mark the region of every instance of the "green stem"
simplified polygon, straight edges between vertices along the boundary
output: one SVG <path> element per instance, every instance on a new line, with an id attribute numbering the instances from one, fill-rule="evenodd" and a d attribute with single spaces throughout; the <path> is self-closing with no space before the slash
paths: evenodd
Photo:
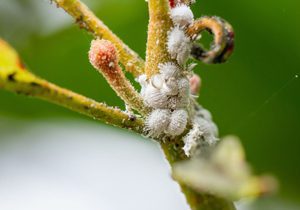
<path id="1" fill-rule="evenodd" d="M 150 21 L 149 19 L 148 31 L 147 50 L 146 66 L 145 71 L 148 77 L 150 77 L 158 72 L 158 64 L 163 63 L 168 61 L 172 61 L 166 48 L 167 34 L 172 26 L 172 22 L 169 16 L 169 4 L 168 0 L 148 0 Z M 179 183 L 184 194 L 192 210 L 233 210 L 235 209 L 232 203 L 223 199 L 218 198 L 214 196 L 206 194 L 200 194 L 194 191 L 188 187 Z M 175 163 L 183 160 L 188 159 L 182 150 L 183 144 L 182 136 L 176 139 L 161 141 L 160 143 L 165 155 L 171 166 Z"/>
<path id="2" fill-rule="evenodd" d="M 143 129 L 143 120 L 135 117 L 130 116 L 122 111 L 115 108 L 109 107 L 103 103 L 100 103 L 66 89 L 62 88 L 37 77 L 31 73 L 25 70 L 21 70 L 17 68 L 13 67 L 12 68 L 6 67 L 0 67 L 0 88 L 23 95 L 30 96 L 48 101 L 59 105 L 80 113 L 86 115 L 95 119 L 103 121 L 108 124 L 123 128 L 125 128 L 141 133 Z"/>
<path id="3" fill-rule="evenodd" d="M 237 209 L 235 208 L 233 203 L 222 198 L 218 198 L 218 197 L 208 194 L 195 192 L 195 191 L 183 184 L 179 183 L 182 193 L 185 195 L 186 199 L 192 210 L 233 210 Z M 168 160 L 171 166 L 175 163 L 184 160 L 188 159 L 187 158 L 182 149 L 183 145 L 182 137 L 180 137 L 175 140 L 173 140 L 169 142 L 165 141 L 165 143 L 161 143 L 161 146 L 163 150 L 167 160 Z"/>
<path id="4" fill-rule="evenodd" d="M 171 60 L 166 48 L 167 36 L 168 32 L 172 26 L 172 22 L 169 16 L 169 10 L 170 12 L 169 4 L 168 0 L 148 0 L 149 16 L 148 34 L 147 45 L 145 71 L 148 77 L 150 77 L 158 72 L 158 64 Z"/>

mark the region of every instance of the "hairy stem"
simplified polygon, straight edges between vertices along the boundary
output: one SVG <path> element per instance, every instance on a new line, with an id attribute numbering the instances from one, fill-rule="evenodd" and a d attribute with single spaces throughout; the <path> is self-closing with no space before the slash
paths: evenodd
<path id="1" fill-rule="evenodd" d="M 103 40 L 92 40 L 91 47 L 89 53 L 89 59 L 91 63 L 105 78 L 109 84 L 117 94 L 125 103 L 130 108 L 132 108 L 144 116 L 148 114 L 149 110 L 145 105 L 143 99 L 134 88 L 130 82 L 125 76 L 118 63 L 118 57 L 116 49 L 114 45 L 110 41 L 101 39 Z"/>
<path id="2" fill-rule="evenodd" d="M 103 121 L 108 124 L 123 128 L 126 128 L 141 133 L 143 126 L 143 122 L 141 119 L 130 116 L 118 109 L 113 108 L 73 92 L 55 85 L 37 77 L 31 73 L 25 70 L 22 71 L 18 69 L 5 67 L 7 68 L 0 67 L 0 88 L 23 95 L 30 96 L 48 101 L 62 106 L 93 118 L 99 120 Z"/>
<path id="3" fill-rule="evenodd" d="M 158 72 L 158 64 L 162 63 L 173 60 L 170 57 L 166 47 L 167 37 L 168 32 L 172 26 L 172 22 L 169 16 L 169 11 L 170 9 L 168 0 L 149 0 L 149 13 L 150 19 L 148 27 L 147 54 L 145 71 L 148 77 L 150 77 Z M 179 183 L 184 194 L 192 210 L 233 210 L 235 209 L 232 203 L 223 199 L 218 198 L 214 196 L 203 193 L 204 194 L 199 194 L 188 187 Z M 187 159 L 182 148 L 183 144 L 182 136 L 176 138 L 171 140 L 160 141 L 161 146 L 165 154 L 167 159 L 172 166 L 175 163 Z"/>
<path id="4" fill-rule="evenodd" d="M 58 6 L 62 8 L 74 18 L 79 25 L 81 27 L 92 33 L 96 38 L 101 38 L 106 39 L 112 42 L 116 47 L 118 51 L 120 57 L 120 61 L 128 72 L 132 73 L 136 77 L 144 72 L 144 61 L 131 49 L 127 45 L 123 43 L 121 39 L 114 34 L 109 28 L 90 11 L 88 7 L 79 0 L 53 0 Z"/>
<path id="5" fill-rule="evenodd" d="M 145 71 L 148 78 L 157 73 L 158 71 L 158 64 L 163 63 L 171 59 L 168 53 L 166 48 L 167 34 L 170 29 L 172 22 L 169 16 L 169 11 L 170 9 L 168 0 L 148 0 L 149 15 L 148 36 L 147 42 L 146 61 Z"/>

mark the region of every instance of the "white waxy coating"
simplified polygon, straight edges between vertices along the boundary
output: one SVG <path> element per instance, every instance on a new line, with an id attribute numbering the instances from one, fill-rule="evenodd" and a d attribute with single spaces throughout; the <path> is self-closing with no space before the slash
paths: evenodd
<path id="1" fill-rule="evenodd" d="M 167 128 L 170 122 L 171 113 L 170 110 L 166 109 L 157 109 L 153 111 L 152 111 L 146 120 L 146 128 L 149 132 L 150 135 L 154 137 L 158 137 L 160 135 L 164 133 L 164 132 Z"/>
<path id="2" fill-rule="evenodd" d="M 165 94 L 167 96 L 173 96 L 178 94 L 178 85 L 177 80 L 173 77 L 168 79 L 164 82 L 164 83 L 161 90 L 163 94 Z"/>
<path id="3" fill-rule="evenodd" d="M 150 84 L 149 83 L 143 92 L 143 97 L 146 104 L 147 105 L 150 107 L 157 109 L 164 108 L 167 106 L 168 100 L 167 102 L 167 97 L 162 93 L 160 89 L 156 88 Z"/>
<path id="4" fill-rule="evenodd" d="M 177 62 L 181 65 L 183 65 L 189 57 L 191 52 L 191 48 L 192 46 L 191 41 L 184 31 L 178 27 L 174 27 L 169 33 L 168 35 L 167 48 L 169 53 L 172 58 L 177 60 Z"/>
<path id="5" fill-rule="evenodd" d="M 205 152 L 205 148 L 206 149 L 214 145 L 215 145 L 218 140 L 218 131 L 217 127 L 213 121 L 212 122 L 210 114 L 207 110 L 200 107 L 200 109 L 196 114 L 194 117 L 192 124 L 192 128 L 189 132 L 184 138 L 185 146 L 184 144 L 183 151 L 184 149 L 186 155 L 189 156 L 195 154 Z"/>
<path id="6" fill-rule="evenodd" d="M 179 95 L 182 97 L 188 97 L 190 93 L 190 85 L 189 80 L 185 77 L 183 77 L 179 79 L 178 83 Z"/>
<path id="7" fill-rule="evenodd" d="M 152 86 L 158 89 L 161 89 L 162 88 L 164 83 L 164 78 L 159 74 L 157 74 L 153 76 L 150 81 Z"/>
<path id="8" fill-rule="evenodd" d="M 181 26 L 185 26 L 191 24 L 193 21 L 194 17 L 193 13 L 189 7 L 187 5 L 183 4 L 179 4 L 171 10 L 170 16 L 175 26 L 176 25 Z"/>
<path id="9" fill-rule="evenodd" d="M 173 111 L 171 116 L 170 123 L 166 131 L 169 135 L 176 136 L 177 136 L 183 133 L 185 129 L 187 124 L 188 116 L 187 111 L 183 109 L 179 109 L 181 110 L 175 110 Z"/>
<path id="10" fill-rule="evenodd" d="M 187 125 L 188 119 L 188 114 L 186 110 L 190 102 L 190 85 L 189 80 L 185 74 L 184 71 L 184 65 L 191 53 L 192 41 L 185 33 L 184 28 L 194 21 L 194 17 L 190 8 L 184 4 L 177 4 L 176 7 L 171 9 L 170 16 L 174 24 L 174 28 L 171 29 L 168 34 L 167 49 L 172 59 L 176 59 L 177 63 L 169 62 L 158 64 L 159 73 L 148 79 L 142 76 L 139 81 L 142 87 L 141 93 L 146 104 L 155 110 L 150 114 L 146 120 L 146 124 L 150 135 L 154 137 L 164 133 L 174 137 L 183 133 Z M 185 71 L 192 71 L 193 65 L 185 68 Z M 159 40 L 155 43 L 159 45 Z"/>
<path id="11" fill-rule="evenodd" d="M 158 68 L 159 67 L 160 74 L 165 78 L 169 78 L 174 77 L 176 78 L 179 77 L 180 73 L 180 68 L 178 66 L 171 62 L 165 62 L 167 63 L 159 64 Z"/>

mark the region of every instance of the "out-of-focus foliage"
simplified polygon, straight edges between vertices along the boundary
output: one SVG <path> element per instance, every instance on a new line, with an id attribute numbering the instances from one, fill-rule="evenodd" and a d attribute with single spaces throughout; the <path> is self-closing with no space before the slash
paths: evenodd
<path id="1" fill-rule="evenodd" d="M 183 183 L 200 193 L 203 192 L 209 192 L 233 201 L 239 200 L 243 198 L 255 198 L 262 195 L 275 192 L 277 189 L 277 183 L 272 176 L 257 176 L 252 173 L 249 164 L 247 163 L 244 151 L 239 139 L 233 136 L 228 136 L 223 139 L 209 155 L 210 156 L 204 155 L 194 158 L 190 161 L 185 161 L 177 163 L 173 168 L 173 177 L 181 183 Z"/>
<path id="2" fill-rule="evenodd" d="M 208 66 L 200 63 L 196 70 L 203 78 L 203 86 L 199 100 L 207 108 L 211 111 L 220 129 L 222 135 L 233 133 L 241 138 L 249 160 L 257 171 L 269 171 L 273 173 L 279 178 L 281 185 L 281 196 L 300 202 L 299 188 L 300 184 L 300 170 L 299 161 L 300 136 L 299 131 L 300 125 L 300 80 L 294 77 L 299 73 L 300 60 L 299 15 L 298 10 L 300 2 L 294 0 L 276 1 L 267 0 L 263 1 L 213 0 L 198 0 L 197 4 L 193 6 L 196 16 L 205 15 L 217 15 L 229 21 L 234 27 L 236 34 L 236 48 L 234 54 L 227 64 Z M 74 25 L 71 20 L 53 5 L 48 7 L 48 1 L 20 0 L 0 0 L 0 36 L 12 44 L 20 53 L 25 63 L 33 72 L 58 84 L 71 89 L 100 101 L 105 101 L 109 104 L 123 106 L 120 101 L 106 83 L 90 65 L 87 58 L 87 53 L 91 36 Z M 85 1 L 97 14 L 100 18 L 132 48 L 143 57 L 145 53 L 146 31 L 148 20 L 146 1 L 141 0 L 102 0 L 101 2 L 94 0 Z M 14 95 L 0 90 L 0 115 L 24 117 L 29 118 L 71 116 L 80 118 L 81 116 L 51 104 Z"/>

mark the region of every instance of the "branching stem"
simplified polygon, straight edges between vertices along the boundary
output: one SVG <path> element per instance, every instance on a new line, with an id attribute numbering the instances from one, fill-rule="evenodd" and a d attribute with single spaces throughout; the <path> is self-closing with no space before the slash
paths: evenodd
<path id="1" fill-rule="evenodd" d="M 167 40 L 167 34 L 172 26 L 172 22 L 169 15 L 170 10 L 169 1 L 167 0 L 149 0 L 148 3 L 150 20 L 149 21 L 148 30 L 148 34 L 146 60 L 146 66 L 145 71 L 148 77 L 149 78 L 158 72 L 158 68 L 157 67 L 159 63 L 163 63 L 168 61 L 172 61 L 167 50 L 166 44 Z M 235 210 L 234 205 L 230 202 L 223 199 L 220 199 L 214 196 L 202 193 L 201 194 L 194 191 L 186 186 L 179 183 L 181 187 L 182 191 L 185 195 L 188 202 L 192 210 Z M 164 141 L 160 141 L 161 146 L 167 159 L 171 165 L 179 161 L 185 160 L 187 158 L 183 151 L 183 143 L 182 136 L 180 136 L 175 139 L 170 140 L 170 142 L 166 140 Z"/>
<path id="2" fill-rule="evenodd" d="M 120 110 L 115 108 L 109 107 L 103 103 L 100 103 L 66 89 L 60 87 L 37 77 L 31 73 L 25 70 L 20 70 L 16 68 L 7 68 L 0 67 L 0 88 L 16 93 L 41 99 L 54 103 L 98 120 L 103 121 L 108 124 L 123 128 L 125 128 L 141 133 L 143 126 L 143 120 L 135 117 L 130 116 L 124 112 Z"/>
<path id="3" fill-rule="evenodd" d="M 143 119 L 131 116 L 120 110 L 95 101 L 66 89 L 62 88 L 37 77 L 22 67 L 18 65 L 19 60 L 15 53 L 7 47 L 4 43 L 0 42 L 0 88 L 13 92 L 38 98 L 60 105 L 75 111 L 115 126 L 132 130 L 138 133 L 142 133 L 144 125 Z M 169 0 L 148 0 L 150 21 L 149 19 L 146 59 L 146 63 L 134 52 L 126 45 L 112 32 L 79 0 L 52 0 L 60 7 L 61 7 L 73 17 L 79 25 L 92 33 L 97 38 L 108 40 L 114 44 L 118 52 L 120 60 L 124 67 L 136 77 L 145 72 L 148 78 L 158 73 L 158 64 L 172 61 L 166 47 L 168 32 L 173 25 L 170 16 L 170 9 Z M 198 193 L 184 185 L 179 183 L 190 205 L 192 210 L 235 210 L 233 203 L 205 193 Z M 162 148 L 171 166 L 176 162 L 188 159 L 183 150 L 183 143 L 182 136 L 179 136 L 174 139 L 159 139 Z M 119 96 L 131 103 L 130 97 L 136 95 L 125 92 L 131 87 L 130 84 L 123 84 L 125 80 L 124 75 L 119 73 L 120 69 L 116 63 L 111 63 L 117 67 L 115 72 L 110 72 L 111 68 L 97 68 L 104 70 L 104 75 L 113 87 L 119 87 L 125 89 L 115 89 Z M 210 28 L 203 24 L 210 20 L 198 22 L 188 29 L 189 36 L 193 37 L 201 32 L 202 29 Z M 215 31 L 222 31 L 218 24 Z M 142 105 L 135 107 L 139 110 Z M 112 67 L 109 62 L 108 67 Z M 229 47 L 225 44 L 224 48 Z M 203 25 L 201 29 L 198 28 Z M 185 0 L 179 1 L 186 2 Z"/>

